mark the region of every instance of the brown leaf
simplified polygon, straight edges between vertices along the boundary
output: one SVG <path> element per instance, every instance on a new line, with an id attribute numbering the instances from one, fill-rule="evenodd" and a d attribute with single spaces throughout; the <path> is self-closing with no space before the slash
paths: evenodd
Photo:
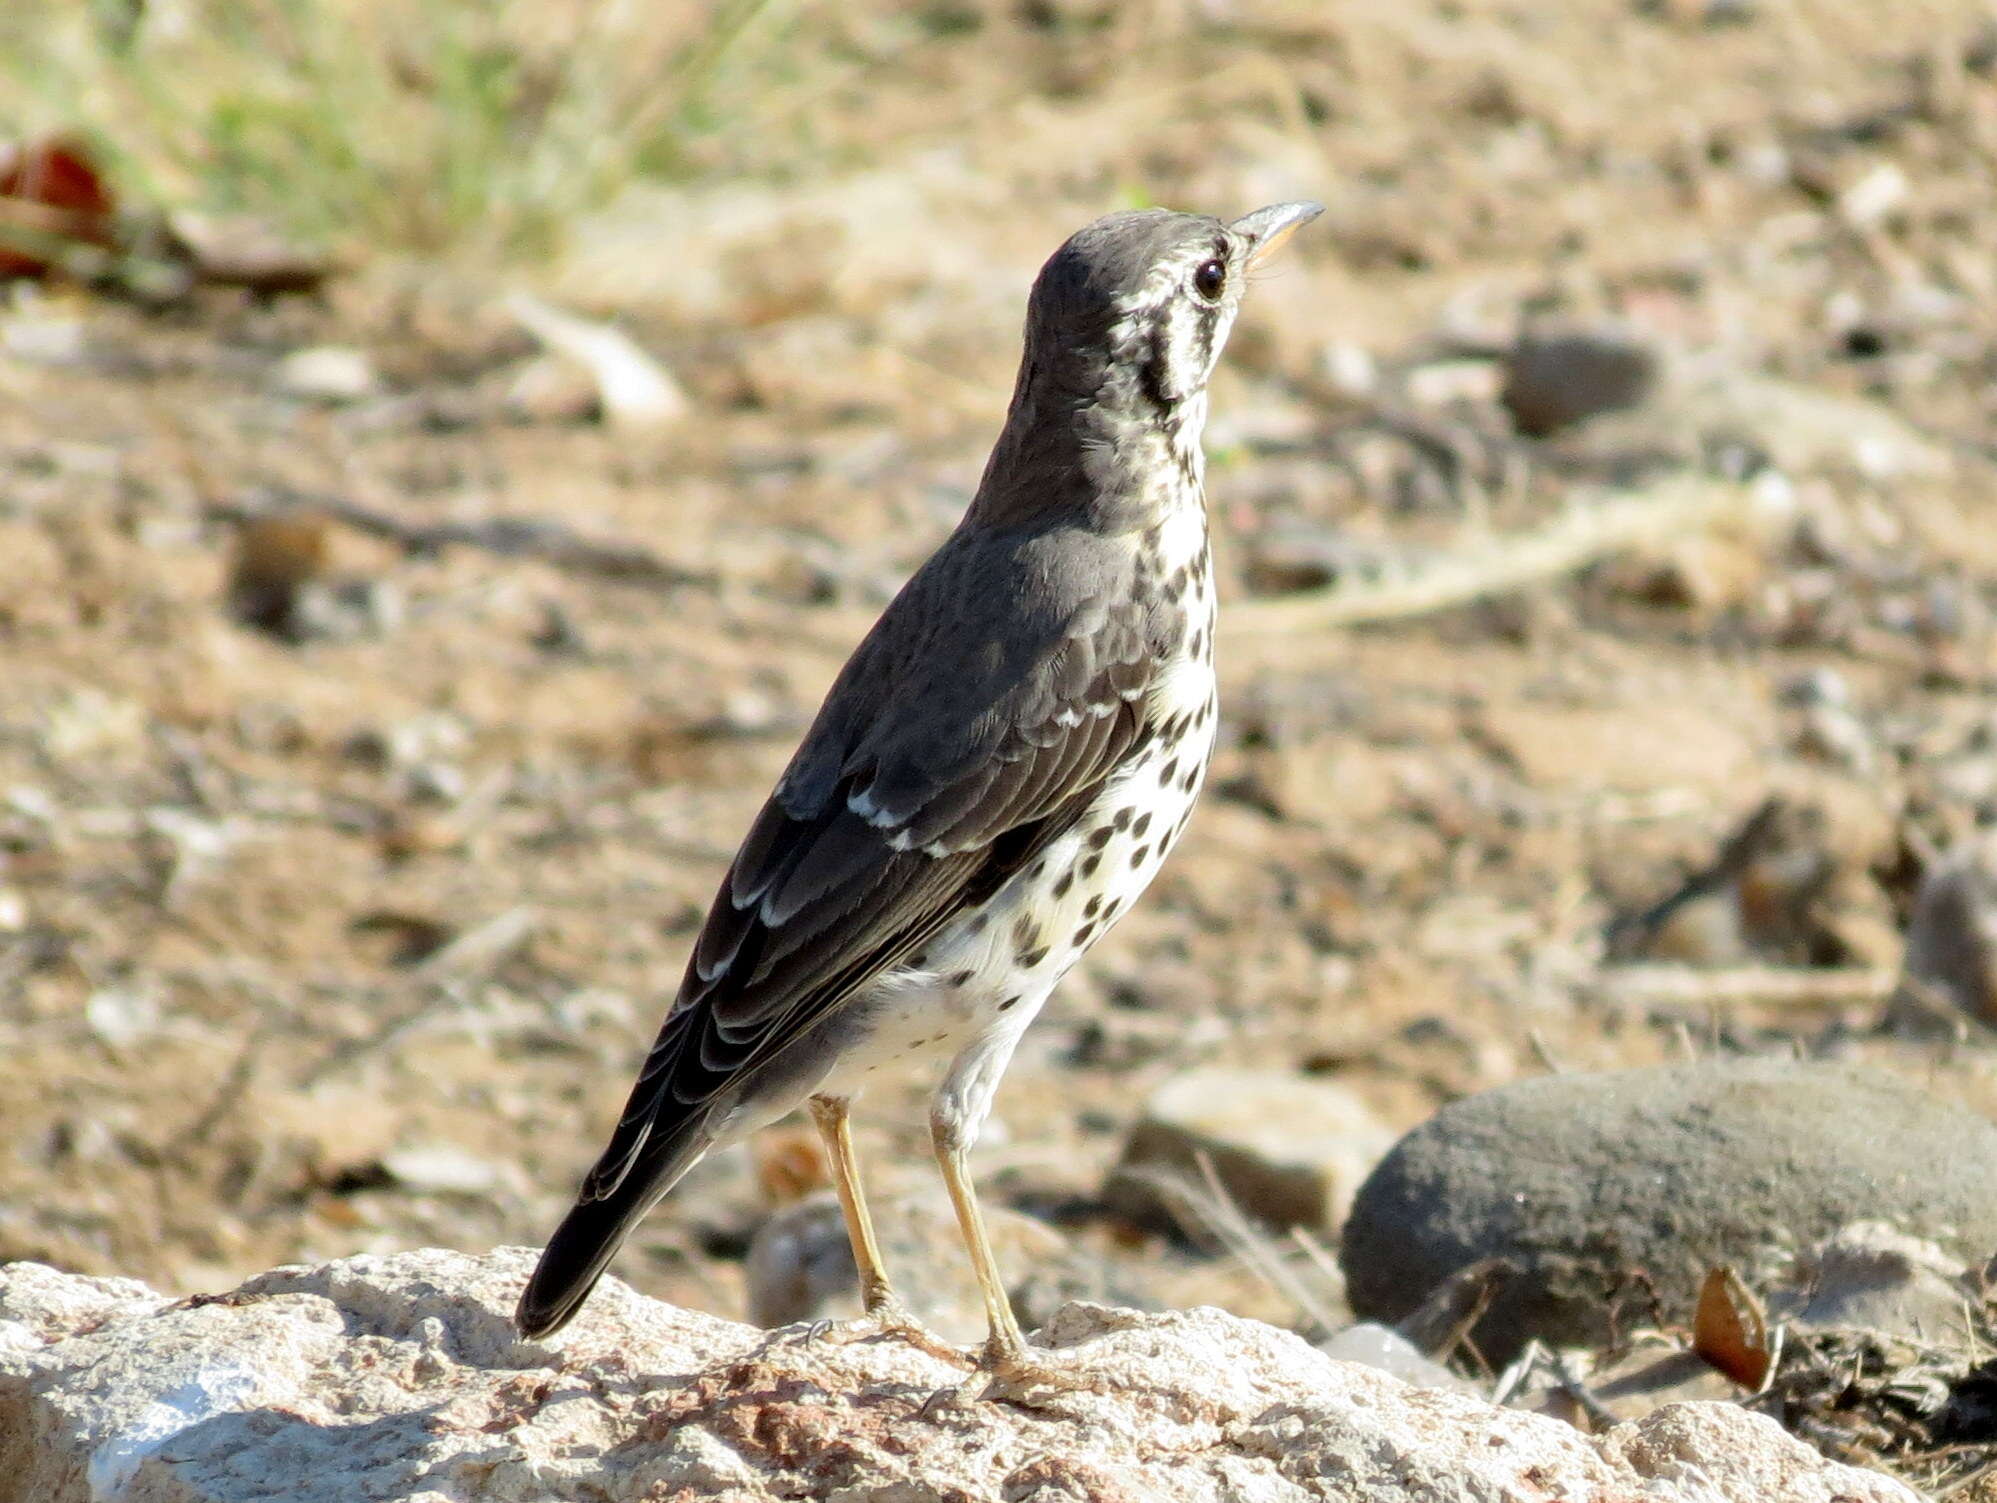
<path id="1" fill-rule="evenodd" d="M 1766 1381 L 1772 1364 L 1765 1316 L 1759 1302 L 1730 1266 L 1721 1265 L 1709 1270 L 1703 1283 L 1696 1308 L 1693 1337 L 1693 1350 L 1714 1368 L 1744 1388 L 1758 1392 Z"/>

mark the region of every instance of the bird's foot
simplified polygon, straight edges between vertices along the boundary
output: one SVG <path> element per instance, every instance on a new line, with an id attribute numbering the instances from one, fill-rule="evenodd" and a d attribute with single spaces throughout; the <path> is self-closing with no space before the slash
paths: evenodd
<path id="1" fill-rule="evenodd" d="M 846 1320 L 814 1322 L 803 1334 L 802 1340 L 838 1346 L 865 1340 L 898 1340 L 940 1361 L 959 1367 L 972 1367 L 975 1361 L 964 1349 L 948 1342 L 928 1329 L 899 1302 L 891 1300 L 877 1303 L 864 1314 Z"/>
<path id="2" fill-rule="evenodd" d="M 993 1339 L 981 1350 L 977 1366 L 989 1379 L 979 1397 L 987 1401 L 1003 1401 L 1034 1407 L 1045 1407 L 1047 1399 L 1058 1394 L 1085 1392 L 1107 1394 L 1113 1387 L 1102 1374 L 1088 1372 L 1072 1361 L 1057 1361 L 1050 1352 L 1036 1351 L 1023 1343 Z"/>

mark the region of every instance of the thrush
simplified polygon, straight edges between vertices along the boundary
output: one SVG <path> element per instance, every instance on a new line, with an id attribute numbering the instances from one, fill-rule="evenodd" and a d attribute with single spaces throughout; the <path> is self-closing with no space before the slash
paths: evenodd
<path id="1" fill-rule="evenodd" d="M 860 1281 L 865 1322 L 933 1343 L 898 1302 L 878 1252 L 849 1132 L 849 1107 L 879 1069 L 909 1054 L 945 1061 L 929 1114 L 934 1150 L 982 1292 L 990 1331 L 980 1362 L 1000 1377 L 1037 1374 L 998 1273 L 966 1163 L 1019 1038 L 1065 972 L 1135 903 L 1187 825 L 1216 734 L 1215 602 L 1203 484 L 1207 387 L 1253 269 L 1321 207 L 1287 202 L 1232 221 L 1154 210 L 1114 213 L 1078 231 L 1045 263 L 1030 294 L 1021 363 L 1005 424 L 962 522 L 903 588 L 851 657 L 735 856 L 694 946 L 681 985 L 608 1144 L 532 1273 L 515 1318 L 530 1339 L 570 1321 L 629 1232 L 701 1155 L 807 1103 L 826 1146 Z"/>

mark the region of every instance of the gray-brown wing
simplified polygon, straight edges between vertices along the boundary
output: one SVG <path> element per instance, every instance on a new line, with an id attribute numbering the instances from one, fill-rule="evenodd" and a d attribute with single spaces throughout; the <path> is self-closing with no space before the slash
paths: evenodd
<path id="1" fill-rule="evenodd" d="M 1101 567 L 1050 591 L 1031 548 L 997 567 L 968 571 L 943 554 L 912 581 L 841 674 L 808 737 L 746 837 L 699 934 L 678 998 L 641 1072 L 613 1139 L 582 1189 L 585 1199 L 608 1196 L 623 1182 L 654 1130 L 683 1121 L 873 979 L 910 956 L 953 917 L 992 894 L 1073 822 L 1138 740 L 1156 647 L 1151 609 L 1108 587 Z M 1017 589 L 1016 609 L 995 624 L 979 592 Z"/>

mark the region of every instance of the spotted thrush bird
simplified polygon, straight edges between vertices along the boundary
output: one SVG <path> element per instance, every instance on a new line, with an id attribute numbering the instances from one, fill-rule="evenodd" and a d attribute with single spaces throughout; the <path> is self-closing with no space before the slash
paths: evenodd
<path id="1" fill-rule="evenodd" d="M 1253 269 L 1320 207 L 1286 202 L 1232 221 L 1154 210 L 1110 214 L 1076 233 L 1045 264 L 1030 295 L 1022 360 L 1007 418 L 964 519 L 905 586 L 853 654 L 732 862 L 695 945 L 680 988 L 607 1147 L 532 1273 L 515 1318 L 530 1339 L 555 1331 L 574 1316 L 626 1235 L 702 1154 L 807 1103 L 826 1144 L 871 1326 L 935 1345 L 898 1303 L 876 1247 L 849 1132 L 848 1109 L 876 1070 L 907 1054 L 947 1061 L 929 1113 L 934 1149 L 983 1294 L 990 1330 L 982 1365 L 1003 1379 L 1045 1373 L 1031 1360 L 999 1275 L 966 1164 L 1017 1041 L 1061 978 L 1140 896 L 1185 828 L 1216 733 L 1215 598 L 1203 488 L 1207 387 Z"/>

